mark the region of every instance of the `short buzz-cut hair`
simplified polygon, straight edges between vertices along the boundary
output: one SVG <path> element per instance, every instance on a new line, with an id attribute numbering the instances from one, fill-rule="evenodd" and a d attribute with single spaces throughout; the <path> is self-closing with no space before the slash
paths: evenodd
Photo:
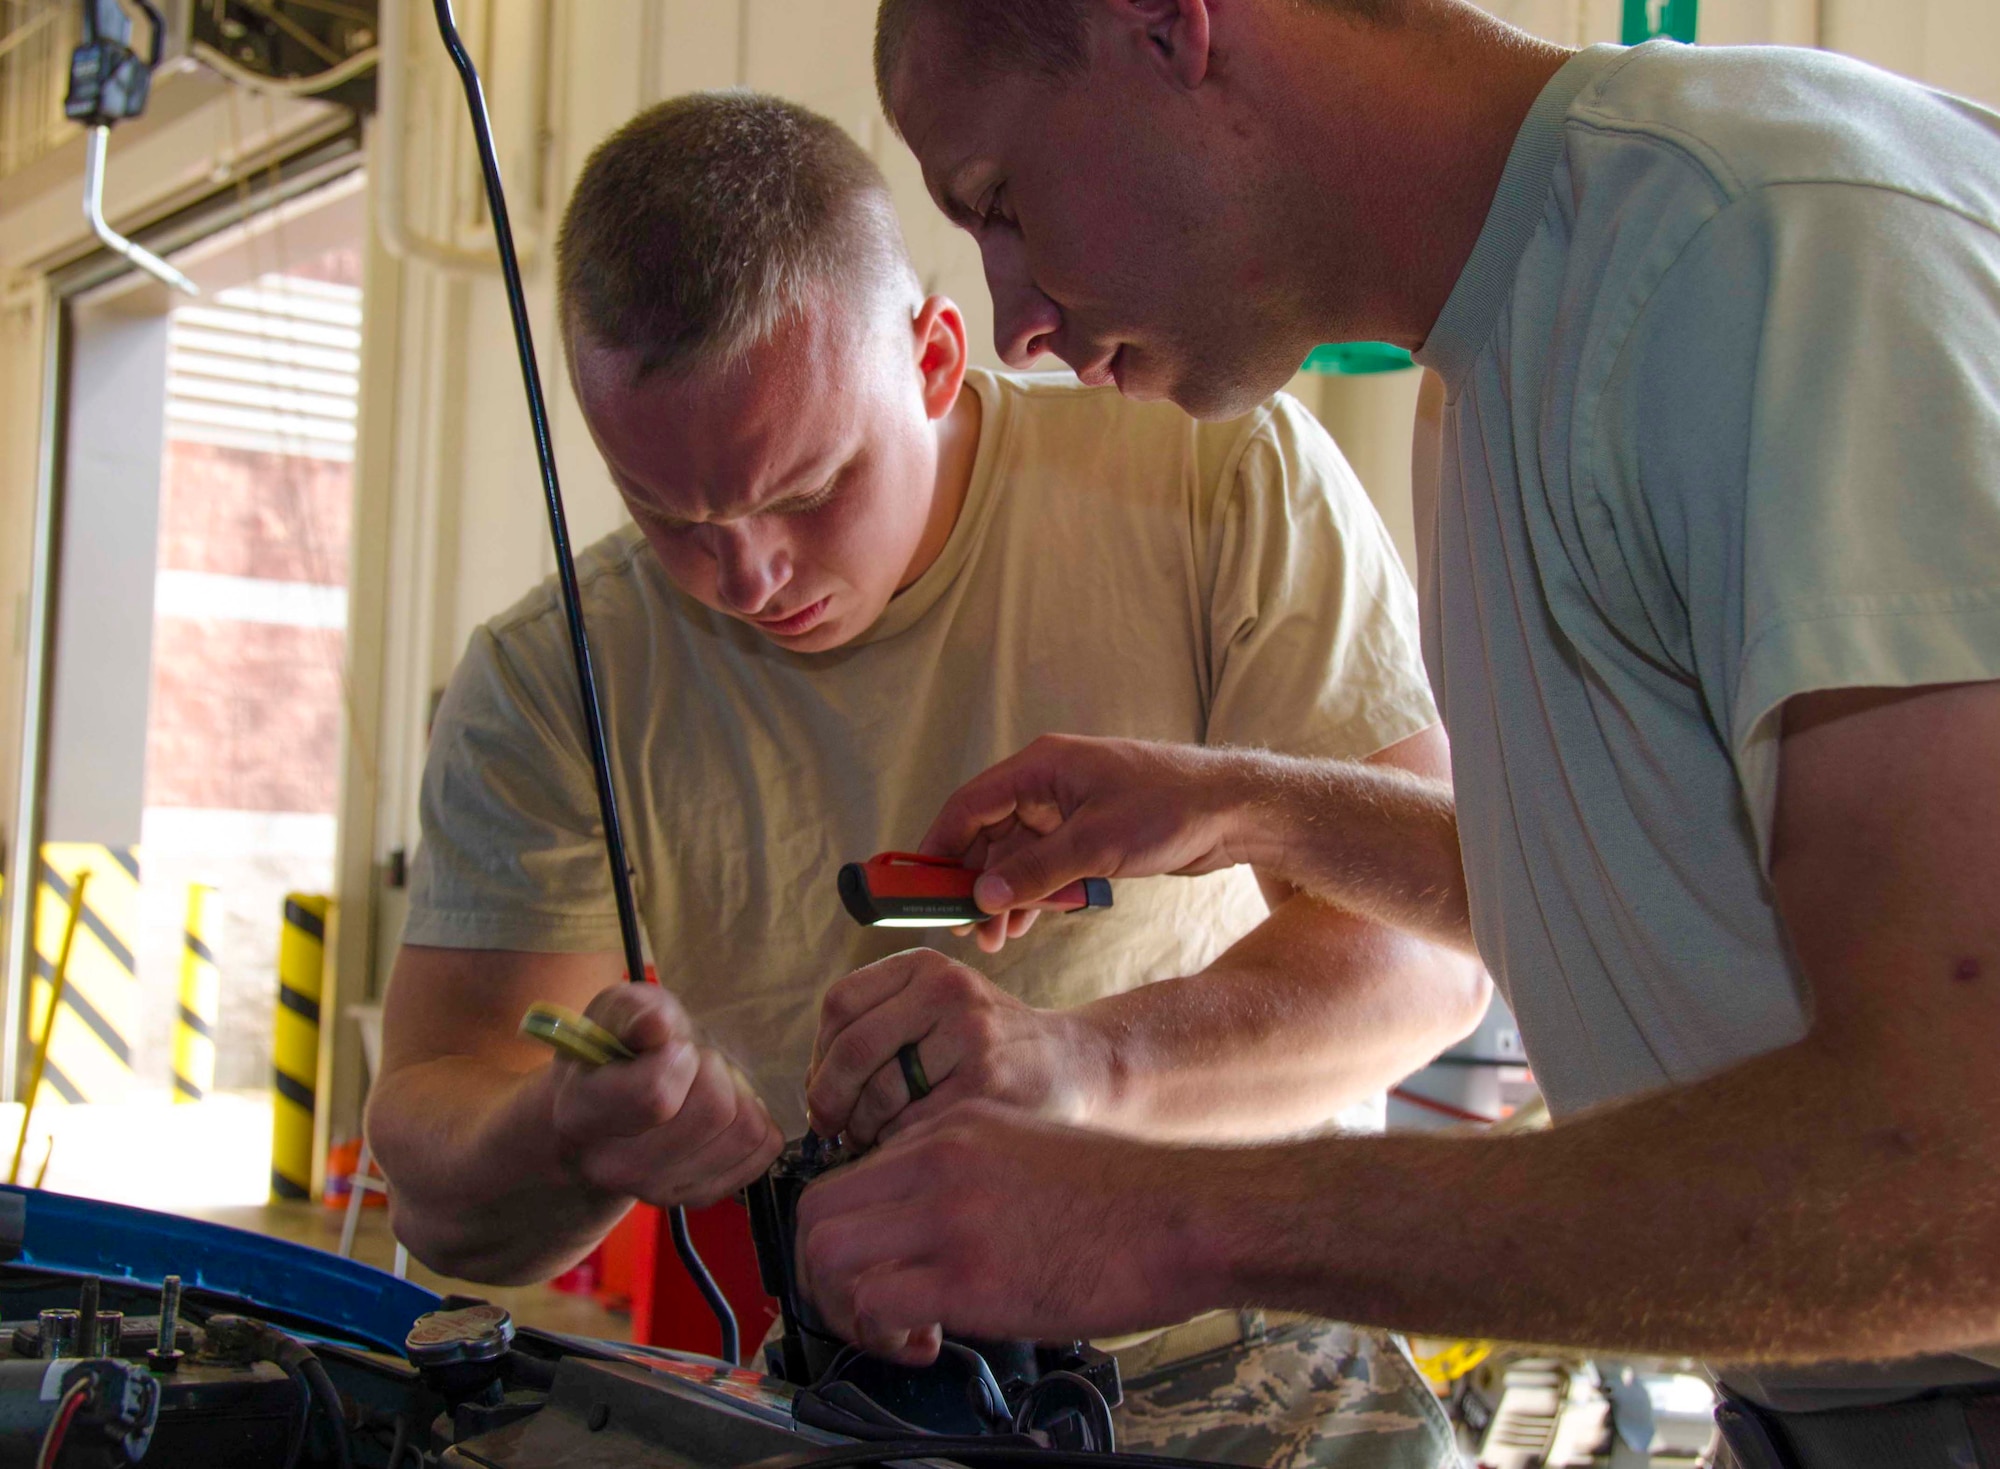
<path id="1" fill-rule="evenodd" d="M 1011 71 L 1025 71 L 1055 82 L 1083 71 L 1087 63 L 1085 0 L 1007 0 L 1003 3 L 984 3 L 980 0 L 881 0 L 877 17 L 874 60 L 878 93 L 884 113 L 895 123 L 889 88 L 917 17 L 929 10 L 945 20 L 959 57 L 981 77 Z"/>
<path id="2" fill-rule="evenodd" d="M 954 59 L 976 79 L 1021 71 L 1057 83 L 1084 71 L 1088 64 L 1088 13 L 1093 0 L 880 0 L 873 54 L 877 87 L 884 113 L 895 123 L 889 90 L 917 17 L 928 12 L 941 17 L 957 54 Z M 1409 0 L 1305 0 L 1309 5 L 1346 12 L 1361 19 L 1385 24 L 1402 13 Z"/>
<path id="3" fill-rule="evenodd" d="M 727 365 L 808 309 L 819 292 L 836 298 L 917 284 L 886 180 L 869 156 L 836 123 L 791 102 L 751 92 L 697 92 L 662 102 L 633 118 L 591 153 L 567 206 L 556 246 L 559 312 L 566 345 L 581 331 L 593 344 L 638 354 L 637 375 Z"/>

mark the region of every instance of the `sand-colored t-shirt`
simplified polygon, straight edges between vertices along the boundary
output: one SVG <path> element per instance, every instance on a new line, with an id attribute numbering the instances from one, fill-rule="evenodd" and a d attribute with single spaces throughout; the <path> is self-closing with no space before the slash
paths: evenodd
<path id="1" fill-rule="evenodd" d="M 823 990 L 848 971 L 911 945 L 911 933 L 860 928 L 839 905 L 835 877 L 841 863 L 916 844 L 957 785 L 1048 731 L 1258 746 L 1309 755 L 1364 757 L 1436 721 L 1419 655 L 1414 594 L 1378 517 L 1332 440 L 1298 403 L 1279 396 L 1240 420 L 1210 425 L 1063 379 L 972 373 L 985 414 L 962 514 L 938 559 L 860 639 L 830 653 L 795 654 L 677 592 L 631 526 L 589 547 L 578 562 L 642 916 L 659 977 L 752 1077 L 788 1134 L 803 1130 L 803 1081 Z M 545 952 L 616 951 L 617 930 L 561 608 L 552 581 L 476 632 L 441 706 L 432 738 L 406 943 Z M 942 929 L 923 936 L 1035 1006 L 1070 1006 L 1202 967 L 1266 915 L 1252 874 L 1241 869 L 1204 878 L 1120 881 L 1112 910 L 1048 919 L 993 958 Z"/>

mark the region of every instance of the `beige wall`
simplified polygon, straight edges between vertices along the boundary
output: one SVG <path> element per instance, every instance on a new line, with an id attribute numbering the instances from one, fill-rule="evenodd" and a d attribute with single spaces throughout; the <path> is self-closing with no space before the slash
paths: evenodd
<path id="1" fill-rule="evenodd" d="M 502 292 L 490 273 L 452 274 L 374 246 L 367 261 L 368 312 L 352 628 L 362 740 L 350 753 L 344 891 L 362 899 L 384 854 L 415 842 L 414 792 L 431 692 L 444 682 L 470 629 L 551 569 Z M 620 512 L 557 369 L 550 309 L 548 223 L 592 145 L 642 104 L 687 88 L 744 84 L 779 92 L 831 113 L 867 145 L 890 174 L 925 281 L 965 306 L 981 360 L 991 360 L 990 317 L 974 249 L 931 210 L 909 157 L 876 113 L 868 61 L 873 0 L 592 0 L 583 4 L 463 0 L 460 7 L 486 70 L 520 229 L 534 248 L 528 282 L 576 539 L 582 543 L 618 523 Z M 1823 42 L 2000 104 L 2000 6 L 1975 0 L 1704 0 L 1705 40 Z M 154 209 L 201 177 L 323 125 L 310 109 L 278 107 L 186 79 L 187 98 L 147 133 L 121 133 L 112 168 L 114 218 Z M 0 755 L 0 794 L 11 784 L 19 731 L 22 637 L 41 339 L 30 314 L 0 304 Z M 408 121 L 395 138 L 372 137 L 371 158 L 389 146 L 407 149 L 402 216 L 418 235 L 461 250 L 481 245 L 483 225 L 459 98 L 428 28 L 429 7 L 412 3 Z M 1373 379 L 1301 381 L 1301 391 L 1335 428 L 1407 547 L 1407 464 L 1414 373 Z M 57 156 L 0 207 L 0 267 L 16 270 L 74 251 L 75 160 Z M 1493 0 L 1496 12 L 1562 43 L 1579 44 L 1615 35 L 1618 0 Z M 372 925 L 377 946 L 390 942 L 399 916 L 392 898 Z M 383 212 L 378 167 L 371 176 L 371 214 Z M 349 946 L 356 966 L 367 960 L 366 943 Z"/>
<path id="2" fill-rule="evenodd" d="M 0 849 L 9 880 L 14 874 L 11 843 L 22 730 L 22 706 L 30 624 L 26 573 L 32 549 L 35 502 L 32 487 L 36 480 L 41 433 L 44 321 L 43 301 L 38 293 L 22 289 L 11 303 L 0 297 L 0 833 L 9 845 Z"/>

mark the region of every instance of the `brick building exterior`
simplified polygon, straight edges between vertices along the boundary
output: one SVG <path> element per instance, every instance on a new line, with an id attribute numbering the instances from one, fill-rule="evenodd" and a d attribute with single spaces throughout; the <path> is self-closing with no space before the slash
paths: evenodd
<path id="1" fill-rule="evenodd" d="M 165 1085 L 188 883 L 215 886 L 221 915 L 209 936 L 223 980 L 215 1081 L 219 1090 L 267 1087 L 280 907 L 287 890 L 325 891 L 331 886 L 344 719 L 345 609 L 360 319 L 359 252 L 349 248 L 178 308 L 171 321 L 145 793 L 141 982 L 145 1011 L 133 1070 L 148 1088 Z"/>

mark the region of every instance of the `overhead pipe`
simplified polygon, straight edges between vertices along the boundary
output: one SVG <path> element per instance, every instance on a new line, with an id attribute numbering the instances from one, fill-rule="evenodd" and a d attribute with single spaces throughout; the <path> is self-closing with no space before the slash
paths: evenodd
<path id="1" fill-rule="evenodd" d="M 174 288 L 199 297 L 200 290 L 191 279 L 156 255 L 120 234 L 107 223 L 103 210 L 104 173 L 110 134 L 109 125 L 100 125 L 89 129 L 87 136 L 84 185 L 84 214 L 96 237 L 104 244 L 142 270 Z"/>
<path id="2" fill-rule="evenodd" d="M 375 171 L 377 203 L 374 213 L 378 236 L 391 255 L 400 260 L 417 262 L 451 275 L 500 275 L 500 262 L 496 247 L 468 248 L 418 235 L 409 228 L 405 215 L 405 152 L 409 130 L 407 125 L 408 37 L 403 0 L 380 0 L 378 14 L 380 56 L 377 71 L 377 108 L 370 162 Z M 516 248 L 524 269 L 533 266 L 539 229 L 516 234 Z"/>
<path id="3" fill-rule="evenodd" d="M 233 83 L 256 93 L 295 99 L 310 99 L 345 84 L 377 65 L 380 48 L 379 43 L 358 52 L 323 72 L 300 78 L 267 77 L 248 69 L 208 44 L 198 41 L 190 43 L 188 54 Z"/>

